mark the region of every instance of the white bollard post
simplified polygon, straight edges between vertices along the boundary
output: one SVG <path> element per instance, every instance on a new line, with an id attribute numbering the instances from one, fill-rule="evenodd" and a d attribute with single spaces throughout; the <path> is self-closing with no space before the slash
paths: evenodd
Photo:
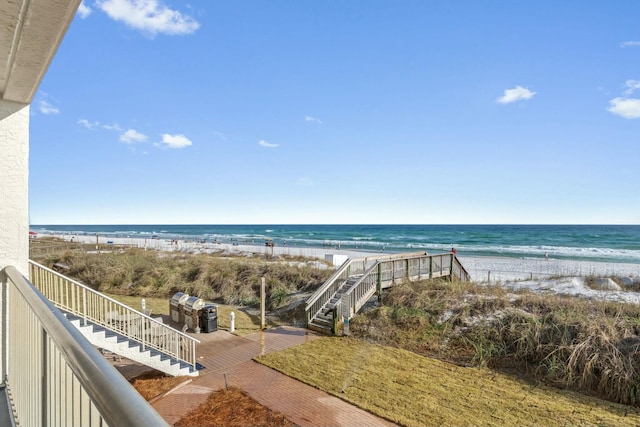
<path id="1" fill-rule="evenodd" d="M 144 298 L 141 301 L 142 312 L 144 313 L 146 308 L 146 302 Z"/>
<path id="2" fill-rule="evenodd" d="M 230 314 L 230 332 L 234 332 L 235 330 L 235 313 L 232 311 Z"/>

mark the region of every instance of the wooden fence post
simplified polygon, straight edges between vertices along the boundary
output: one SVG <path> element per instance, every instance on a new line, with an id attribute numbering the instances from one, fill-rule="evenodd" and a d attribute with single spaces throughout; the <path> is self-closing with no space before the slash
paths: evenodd
<path id="1" fill-rule="evenodd" d="M 261 286 L 260 290 L 261 294 L 261 329 L 265 329 L 266 327 L 265 305 L 266 301 L 266 290 L 265 279 L 263 276 L 261 279 Z"/>
<path id="2" fill-rule="evenodd" d="M 451 257 L 450 274 L 450 281 L 452 282 L 454 279 L 454 268 L 455 254 L 451 253 Z"/>
<path id="3" fill-rule="evenodd" d="M 378 273 L 377 284 L 378 302 L 381 303 L 382 299 L 382 265 L 379 261 L 377 267 Z"/>

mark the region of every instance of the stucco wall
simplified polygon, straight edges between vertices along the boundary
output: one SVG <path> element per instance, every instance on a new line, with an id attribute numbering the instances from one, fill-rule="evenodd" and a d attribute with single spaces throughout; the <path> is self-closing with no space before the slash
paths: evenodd
<path id="1" fill-rule="evenodd" d="M 28 194 L 29 128 L 29 105 L 10 102 L 0 101 L 0 249 L 0 270 L 7 265 L 13 265 L 28 278 L 28 242 L 29 222 Z"/>

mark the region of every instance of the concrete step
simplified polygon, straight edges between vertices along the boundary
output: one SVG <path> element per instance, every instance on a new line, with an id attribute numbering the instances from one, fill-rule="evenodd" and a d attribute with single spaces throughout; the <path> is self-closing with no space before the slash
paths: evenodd
<path id="1" fill-rule="evenodd" d="M 127 358 L 146 365 L 158 370 L 174 376 L 198 376 L 198 371 L 191 366 L 181 361 L 175 359 L 166 354 L 154 349 L 145 346 L 144 351 L 141 343 L 127 338 L 119 333 L 91 323 L 84 324 L 84 320 L 65 312 L 67 318 L 73 326 L 77 328 L 94 346 L 101 348 L 119 356 Z"/>

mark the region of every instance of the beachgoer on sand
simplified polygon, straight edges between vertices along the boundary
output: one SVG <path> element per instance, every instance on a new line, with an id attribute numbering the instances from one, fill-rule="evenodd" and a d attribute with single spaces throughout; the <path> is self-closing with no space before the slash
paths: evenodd
<path id="1" fill-rule="evenodd" d="M 451 253 L 455 255 L 456 255 L 457 251 L 454 246 L 453 248 L 452 246 L 451 251 Z"/>

